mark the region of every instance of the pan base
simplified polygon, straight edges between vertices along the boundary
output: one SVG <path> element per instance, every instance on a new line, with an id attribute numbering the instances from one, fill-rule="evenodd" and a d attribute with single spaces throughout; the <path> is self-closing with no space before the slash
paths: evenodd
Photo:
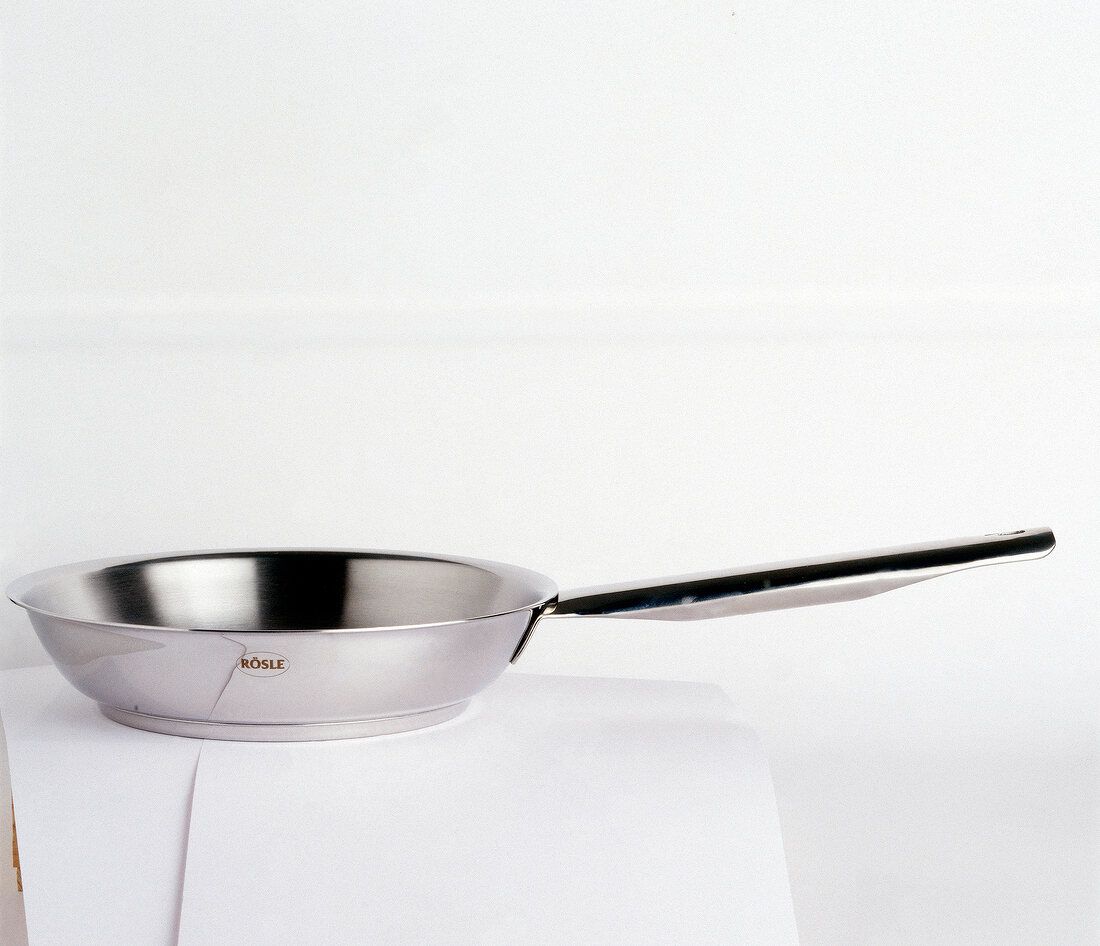
<path id="1" fill-rule="evenodd" d="M 364 737 L 405 732 L 432 726 L 454 718 L 466 708 L 468 700 L 428 711 L 393 717 L 346 721 L 276 724 L 221 722 L 181 719 L 138 713 L 99 703 L 101 712 L 111 720 L 142 730 L 186 737 L 235 741 L 268 742 L 318 741 Z"/>

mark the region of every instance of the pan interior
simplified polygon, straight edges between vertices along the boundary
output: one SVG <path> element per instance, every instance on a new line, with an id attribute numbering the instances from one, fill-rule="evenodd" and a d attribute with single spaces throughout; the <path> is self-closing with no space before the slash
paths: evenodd
<path id="1" fill-rule="evenodd" d="M 98 566 L 48 576 L 23 593 L 21 603 L 32 608 L 80 621 L 186 629 L 283 631 L 391 627 L 461 621 L 535 606 L 552 596 L 555 588 L 545 577 L 526 570 L 492 563 L 384 553 L 324 551 L 256 551 L 227 553 L 201 553 Z"/>

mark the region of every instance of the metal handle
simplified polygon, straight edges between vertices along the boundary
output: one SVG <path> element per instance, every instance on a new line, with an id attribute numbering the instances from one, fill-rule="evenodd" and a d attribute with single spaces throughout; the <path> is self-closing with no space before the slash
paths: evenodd
<path id="1" fill-rule="evenodd" d="M 680 621 L 721 617 L 859 599 L 958 570 L 1010 561 L 1042 558 L 1056 546 L 1052 530 L 1038 528 L 969 538 L 903 546 L 836 556 L 760 565 L 738 572 L 718 571 L 656 580 L 591 587 L 565 592 L 543 612 L 543 616 L 590 616 Z"/>

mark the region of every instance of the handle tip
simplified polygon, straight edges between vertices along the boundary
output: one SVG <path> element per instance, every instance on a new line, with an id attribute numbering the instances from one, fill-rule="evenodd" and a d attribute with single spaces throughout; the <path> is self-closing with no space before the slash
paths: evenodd
<path id="1" fill-rule="evenodd" d="M 1052 530 L 1048 527 L 1039 527 L 1028 529 L 1023 529 L 1006 532 L 989 533 L 986 538 L 1003 539 L 1019 554 L 1038 559 L 1050 554 L 1056 546 L 1056 538 Z"/>

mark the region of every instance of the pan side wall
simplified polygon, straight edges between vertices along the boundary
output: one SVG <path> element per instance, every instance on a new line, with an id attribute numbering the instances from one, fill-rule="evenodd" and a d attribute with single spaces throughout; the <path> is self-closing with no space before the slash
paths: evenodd
<path id="1" fill-rule="evenodd" d="M 456 624 L 370 631 L 250 633 L 187 632 L 113 628 L 30 614 L 36 633 L 59 669 L 78 690 L 99 703 L 133 712 L 184 719 L 236 723 L 307 723 L 356 720 L 404 715 L 462 702 L 499 678 L 532 617 L 528 610 Z"/>

